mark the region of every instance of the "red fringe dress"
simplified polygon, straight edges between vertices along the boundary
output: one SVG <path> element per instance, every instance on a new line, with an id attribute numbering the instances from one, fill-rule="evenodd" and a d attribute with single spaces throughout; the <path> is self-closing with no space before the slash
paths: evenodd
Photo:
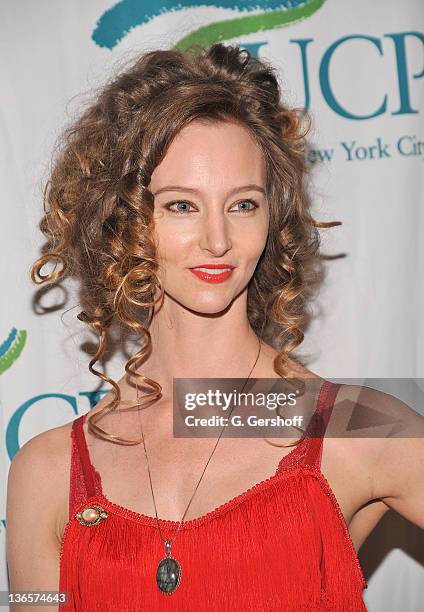
<path id="1" fill-rule="evenodd" d="M 135 512 L 112 502 L 103 493 L 100 475 L 91 463 L 82 426 L 86 415 L 82 415 L 73 421 L 69 511 L 70 518 L 65 528 L 60 551 L 60 590 L 68 593 L 70 602 L 59 609 L 83 612 L 151 612 L 167 610 L 178 612 L 228 612 L 251 610 L 256 612 L 345 611 L 354 612 L 367 611 L 361 593 L 368 586 L 337 499 L 320 469 L 323 438 L 339 386 L 326 380 L 321 387 L 314 414 L 309 424 L 315 437 L 307 437 L 280 461 L 274 474 L 204 515 L 184 522 L 173 545 L 172 553 L 181 564 L 182 572 L 181 583 L 173 594 L 162 594 L 156 583 L 157 564 L 165 557 L 163 542 L 157 531 L 156 518 Z M 95 525 L 85 526 L 76 518 L 76 514 L 92 504 L 100 506 L 108 515 Z M 163 538 L 172 538 L 179 523 L 159 518 Z"/>

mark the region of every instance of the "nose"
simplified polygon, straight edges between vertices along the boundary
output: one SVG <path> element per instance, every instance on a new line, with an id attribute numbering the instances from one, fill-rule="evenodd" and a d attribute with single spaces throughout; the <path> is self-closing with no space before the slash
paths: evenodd
<path id="1" fill-rule="evenodd" d="M 201 236 L 199 245 L 202 250 L 208 251 L 216 257 L 224 255 L 232 247 L 230 232 L 230 224 L 223 211 L 217 210 L 210 212 L 202 219 L 201 230 Z"/>

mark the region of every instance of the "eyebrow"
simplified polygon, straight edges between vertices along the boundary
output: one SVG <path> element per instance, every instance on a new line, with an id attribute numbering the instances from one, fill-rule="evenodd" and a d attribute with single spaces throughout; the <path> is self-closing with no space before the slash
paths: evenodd
<path id="1" fill-rule="evenodd" d="M 156 191 L 153 195 L 156 196 L 161 193 L 167 191 L 175 191 L 196 193 L 200 193 L 200 190 L 194 188 L 186 187 L 175 185 L 169 185 L 161 188 Z M 264 188 L 256 184 L 250 184 L 242 186 L 236 187 L 229 191 L 227 195 L 232 195 L 240 191 L 255 190 L 260 192 L 265 195 L 266 193 Z"/>

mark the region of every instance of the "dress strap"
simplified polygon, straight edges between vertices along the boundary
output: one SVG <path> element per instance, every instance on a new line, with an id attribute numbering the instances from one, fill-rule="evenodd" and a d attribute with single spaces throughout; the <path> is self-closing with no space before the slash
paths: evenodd
<path id="1" fill-rule="evenodd" d="M 307 427 L 307 434 L 310 438 L 306 454 L 303 463 L 320 469 L 322 456 L 323 442 L 325 434 L 332 412 L 338 391 L 341 385 L 325 380 L 321 387 L 318 398 L 316 409 Z"/>
<path id="2" fill-rule="evenodd" d="M 80 463 L 80 467 L 82 471 L 85 488 L 88 497 L 94 496 L 98 493 L 95 483 L 95 471 L 90 459 L 87 445 L 83 429 L 83 425 L 85 420 L 86 415 L 84 414 L 73 421 L 72 429 L 77 453 Z"/>

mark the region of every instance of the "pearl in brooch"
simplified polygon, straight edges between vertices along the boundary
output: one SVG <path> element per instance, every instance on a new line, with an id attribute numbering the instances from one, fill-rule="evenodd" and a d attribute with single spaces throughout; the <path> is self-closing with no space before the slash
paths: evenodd
<path id="1" fill-rule="evenodd" d="M 108 513 L 99 505 L 90 505 L 76 514 L 76 518 L 82 525 L 87 526 L 91 526 L 99 524 L 100 522 L 108 517 Z"/>

